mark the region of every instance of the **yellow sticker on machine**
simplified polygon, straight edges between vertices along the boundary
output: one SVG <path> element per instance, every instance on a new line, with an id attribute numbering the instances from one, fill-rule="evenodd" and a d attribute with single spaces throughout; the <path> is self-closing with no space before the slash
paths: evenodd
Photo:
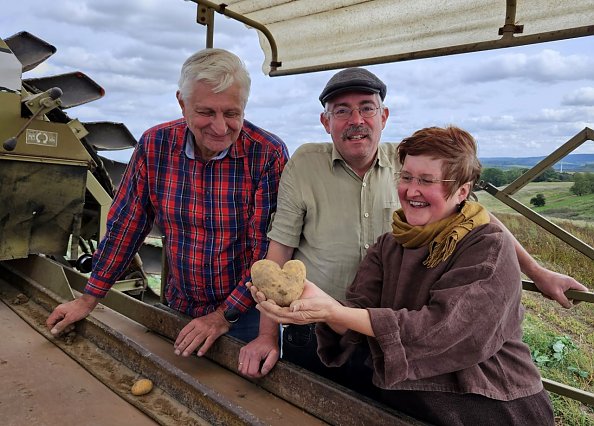
<path id="1" fill-rule="evenodd" d="M 46 146 L 51 147 L 57 147 L 58 137 L 58 133 L 54 132 L 45 131 L 32 129 L 27 129 L 26 134 L 26 144 L 30 144 Z"/>

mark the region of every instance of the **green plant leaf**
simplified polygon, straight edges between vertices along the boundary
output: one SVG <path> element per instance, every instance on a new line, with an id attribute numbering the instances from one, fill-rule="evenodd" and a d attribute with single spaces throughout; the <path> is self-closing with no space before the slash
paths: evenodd
<path id="1" fill-rule="evenodd" d="M 562 353 L 565 347 L 565 344 L 560 340 L 559 340 L 555 342 L 552 347 L 555 352 L 558 353 Z"/>

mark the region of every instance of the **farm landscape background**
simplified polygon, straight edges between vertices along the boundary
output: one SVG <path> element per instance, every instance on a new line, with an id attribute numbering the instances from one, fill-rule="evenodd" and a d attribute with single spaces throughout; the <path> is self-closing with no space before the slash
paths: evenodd
<path id="1" fill-rule="evenodd" d="M 536 293 L 525 291 L 523 297 L 526 314 L 524 322 L 524 341 L 530 345 L 533 358 L 544 377 L 594 393 L 594 304 L 582 303 L 568 310 Z M 513 197 L 588 244 L 594 247 L 594 189 L 581 195 L 576 195 L 574 185 L 577 171 L 582 177 L 594 177 L 594 155 L 571 155 L 564 158 L 562 169 L 560 162 L 552 169 L 540 176 L 543 181 L 530 183 Z M 594 262 L 584 255 L 531 222 L 483 190 L 476 193 L 480 201 L 504 223 L 529 252 L 543 265 L 552 270 L 570 275 L 590 289 L 594 289 Z M 594 407 L 552 394 L 557 425 L 594 425 Z M 532 166 L 543 158 L 502 158 L 481 159 L 484 171 L 483 177 L 512 175 L 520 169 Z M 530 202 L 540 193 L 545 205 L 537 207 Z"/>

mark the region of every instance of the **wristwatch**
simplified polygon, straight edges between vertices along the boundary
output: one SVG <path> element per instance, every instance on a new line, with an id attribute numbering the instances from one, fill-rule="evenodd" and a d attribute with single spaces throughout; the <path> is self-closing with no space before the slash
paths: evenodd
<path id="1" fill-rule="evenodd" d="M 223 313 L 225 320 L 231 324 L 235 323 L 239 320 L 240 316 L 240 311 L 234 308 L 226 308 L 223 312 Z"/>

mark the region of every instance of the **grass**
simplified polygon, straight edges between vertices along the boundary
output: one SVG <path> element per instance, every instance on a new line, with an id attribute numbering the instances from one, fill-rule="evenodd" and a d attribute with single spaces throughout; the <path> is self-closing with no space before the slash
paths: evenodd
<path id="1" fill-rule="evenodd" d="M 529 184 L 513 195 L 515 199 L 528 207 L 532 207 L 529 200 L 540 193 L 544 195 L 546 203 L 545 206 L 533 209 L 538 213 L 542 215 L 563 219 L 568 219 L 589 222 L 594 221 L 594 194 L 590 194 L 582 196 L 577 196 L 571 193 L 569 188 L 574 184 L 571 182 L 540 182 Z M 506 206 L 494 197 L 484 191 L 479 191 L 477 194 L 480 202 L 491 211 L 503 213 L 512 213 L 514 210 Z"/>
<path id="2" fill-rule="evenodd" d="M 539 293 L 524 292 L 523 303 L 526 308 L 524 327 L 524 339 L 531 349 L 535 361 L 543 377 L 594 393 L 594 304 L 582 303 L 569 310 L 562 308 L 555 302 L 545 299 Z M 478 192 L 479 200 L 503 222 L 530 253 L 545 267 L 572 276 L 590 289 L 594 289 L 594 261 L 577 251 L 504 205 L 498 200 L 484 192 Z M 545 206 L 535 210 L 589 245 L 594 247 L 594 195 L 577 197 L 569 192 L 570 183 L 532 183 L 513 196 L 528 207 L 530 199 L 538 193 L 544 194 L 547 201 Z M 585 405 L 571 399 L 551 394 L 557 425 L 594 425 L 594 407 Z M 578 220 L 567 220 L 568 216 Z"/>
<path id="3" fill-rule="evenodd" d="M 148 282 L 148 286 L 156 293 L 154 294 L 160 295 L 161 291 L 161 275 L 147 274 Z"/>

